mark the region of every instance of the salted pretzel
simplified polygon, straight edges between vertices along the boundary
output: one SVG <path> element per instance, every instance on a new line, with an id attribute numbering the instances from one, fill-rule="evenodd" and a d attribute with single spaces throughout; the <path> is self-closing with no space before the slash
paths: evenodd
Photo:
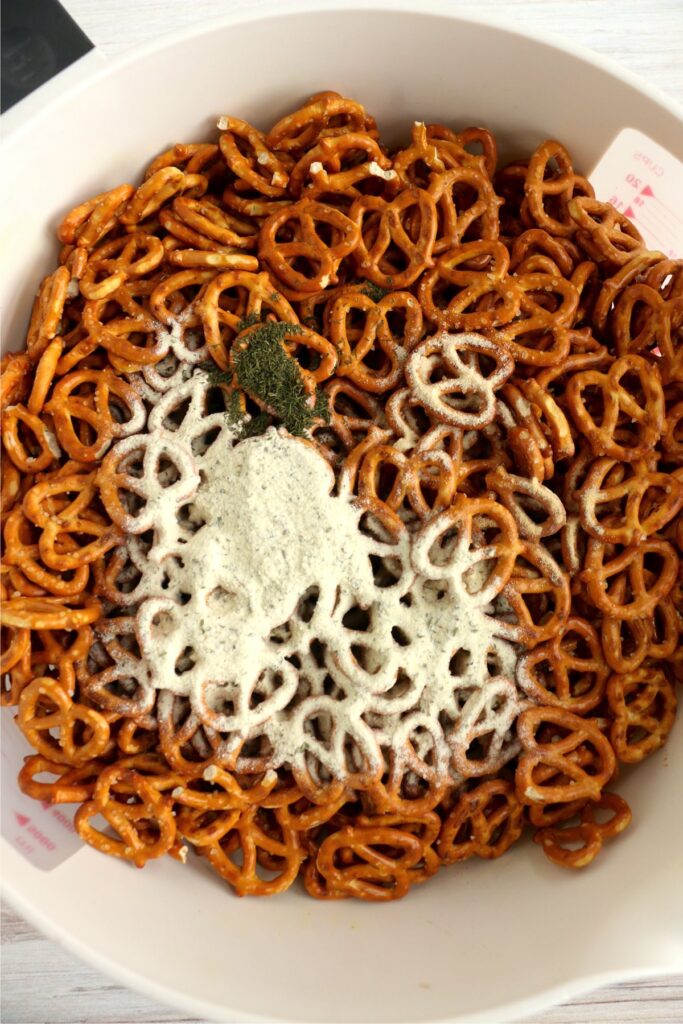
<path id="1" fill-rule="evenodd" d="M 618 763 L 635 765 L 662 749 L 674 725 L 683 633 L 683 262 L 648 250 L 634 225 L 594 194 L 559 141 L 546 140 L 526 159 L 498 168 L 496 140 L 486 128 L 413 123 L 408 144 L 390 151 L 360 102 L 321 91 L 269 129 L 226 114 L 212 139 L 174 144 L 149 162 L 141 181 L 105 190 L 66 213 L 58 227 L 59 261 L 38 285 L 22 351 L 4 357 L 0 369 L 2 443 L 0 596 L 2 600 L 1 704 L 16 708 L 17 723 L 32 748 L 19 774 L 19 787 L 36 800 L 77 805 L 75 826 L 84 843 L 139 866 L 167 854 L 181 861 L 196 852 L 237 895 L 270 895 L 301 881 L 315 898 L 393 901 L 434 876 L 442 865 L 497 858 L 529 828 L 550 862 L 584 869 L 632 820 L 624 798 L 609 791 Z M 367 554 L 361 580 L 314 579 L 262 641 L 272 660 L 254 678 L 210 679 L 194 627 L 198 607 L 220 623 L 220 601 L 243 601 L 243 593 L 203 592 L 204 578 L 186 569 L 185 554 L 208 524 L 202 489 L 215 483 L 216 457 L 271 429 L 286 438 L 278 387 L 293 386 L 304 426 L 297 443 L 355 524 Z"/>

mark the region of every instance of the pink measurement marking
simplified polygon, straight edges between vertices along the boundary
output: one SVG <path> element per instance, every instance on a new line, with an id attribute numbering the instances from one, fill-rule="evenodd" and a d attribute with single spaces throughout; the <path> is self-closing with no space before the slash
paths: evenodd
<path id="1" fill-rule="evenodd" d="M 20 813 L 15 811 L 15 817 L 17 821 L 21 827 L 25 827 L 30 821 L 29 817 Z"/>

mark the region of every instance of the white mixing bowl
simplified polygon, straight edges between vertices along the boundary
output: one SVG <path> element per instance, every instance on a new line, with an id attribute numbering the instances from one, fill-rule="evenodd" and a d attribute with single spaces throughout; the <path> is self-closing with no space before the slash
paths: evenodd
<path id="1" fill-rule="evenodd" d="M 362 1021 L 508 1020 L 610 981 L 680 969 L 683 963 L 683 810 L 683 731 L 679 725 L 665 750 L 619 782 L 634 810 L 634 826 L 584 873 L 562 872 L 527 841 L 496 862 L 473 862 L 451 868 L 395 905 L 314 902 L 297 889 L 272 899 L 239 899 L 196 857 L 187 864 L 154 861 L 142 872 L 83 847 L 53 870 L 41 871 L 3 840 L 5 893 L 21 914 L 86 960 L 124 983 L 197 1016 L 219 1020 Z M 632 125 L 683 157 L 683 122 L 673 103 L 596 55 L 507 26 L 458 15 L 446 0 L 334 0 L 320 11 L 289 0 L 187 30 L 107 64 L 80 83 L 72 77 L 66 91 L 11 132 L 6 144 L 2 294 L 7 348 L 20 347 L 37 281 L 56 259 L 54 228 L 62 213 L 76 202 L 123 181 L 134 181 L 152 156 L 176 142 L 210 137 L 218 114 L 229 112 L 266 126 L 320 88 L 334 89 L 363 101 L 391 139 L 417 118 L 457 125 L 484 124 L 494 130 L 506 156 L 529 152 L 543 137 L 557 136 L 567 144 L 579 168 L 590 169 L 620 129 Z M 12 711 L 4 711 L 2 729 L 13 730 Z"/>

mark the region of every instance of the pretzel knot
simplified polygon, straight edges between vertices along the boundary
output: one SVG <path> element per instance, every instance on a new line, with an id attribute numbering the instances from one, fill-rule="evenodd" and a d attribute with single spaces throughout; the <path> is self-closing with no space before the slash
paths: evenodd
<path id="1" fill-rule="evenodd" d="M 342 135 L 348 132 L 361 132 L 369 134 L 373 139 L 378 137 L 376 126 L 373 118 L 368 115 L 362 105 L 333 91 L 326 91 L 315 94 L 302 107 L 278 121 L 265 138 L 266 144 L 273 150 L 298 156 L 316 144 L 319 139 L 323 137 Z"/>
<path id="2" fill-rule="evenodd" d="M 446 580 L 470 602 L 486 605 L 502 592 L 511 577 L 520 545 L 513 517 L 503 506 L 488 498 L 469 498 L 460 494 L 451 506 L 425 522 L 414 540 L 411 557 L 414 568 L 428 579 Z"/>
<path id="3" fill-rule="evenodd" d="M 405 375 L 412 399 L 425 408 L 435 421 L 465 429 L 480 429 L 492 421 L 495 415 L 495 393 L 512 374 L 514 367 L 513 358 L 501 346 L 476 334 L 468 333 L 458 335 L 442 333 L 426 339 L 416 346 L 408 357 L 405 367 Z M 487 369 L 491 362 L 494 369 Z"/>
<path id="4" fill-rule="evenodd" d="M 515 278 L 508 275 L 509 255 L 502 242 L 495 240 L 464 242 L 443 253 L 438 259 L 432 269 L 428 269 L 419 281 L 418 294 L 426 317 L 441 329 L 470 331 L 507 325 L 516 318 L 521 304 L 522 292 Z"/>
<path id="5" fill-rule="evenodd" d="M 289 181 L 290 160 L 284 160 L 270 150 L 262 133 L 244 121 L 230 116 L 221 118 L 219 125 L 224 131 L 219 140 L 220 149 L 225 161 L 240 183 L 268 197 L 279 198 L 285 194 Z"/>
<path id="6" fill-rule="evenodd" d="M 501 779 L 495 779 L 478 783 L 474 788 L 462 793 L 442 825 L 437 848 L 437 852 L 444 862 L 451 863 L 463 861 L 475 855 L 484 859 L 494 859 L 502 855 L 520 837 L 523 827 L 523 808 L 511 783 Z"/>
<path id="7" fill-rule="evenodd" d="M 674 548 L 668 542 L 652 538 L 639 543 L 623 547 L 610 548 L 602 542 L 593 539 L 589 540 L 582 574 L 590 597 L 595 606 L 606 615 L 616 619 L 632 621 L 652 613 L 660 601 L 665 598 L 675 584 L 678 567 L 678 557 Z"/>
<path id="8" fill-rule="evenodd" d="M 569 237 L 576 231 L 576 225 L 569 212 L 569 203 L 576 192 L 583 192 L 592 198 L 593 191 L 588 182 L 575 174 L 569 154 L 561 144 L 552 140 L 547 140 L 533 153 L 529 163 L 524 184 L 525 203 L 536 225 L 556 237 Z"/>
<path id="9" fill-rule="evenodd" d="M 567 384 L 566 397 L 570 412 L 576 426 L 588 439 L 595 454 L 629 462 L 645 458 L 662 435 L 665 427 L 665 407 L 662 387 L 657 369 L 640 356 L 632 355 L 616 359 L 606 374 L 595 370 L 588 370 L 575 374 Z M 599 392 L 598 406 L 588 405 L 584 395 L 588 389 Z"/>
<path id="10" fill-rule="evenodd" d="M 525 804 L 566 803 L 583 799 L 599 800 L 602 789 L 615 772 L 616 760 L 611 745 L 596 724 L 559 707 L 537 707 L 523 711 L 517 722 L 517 733 L 523 748 L 515 774 L 516 791 Z"/>
<path id="11" fill-rule="evenodd" d="M 456 477 L 452 459 L 444 452 L 413 452 L 409 458 L 390 445 L 379 444 L 369 449 L 362 461 L 358 475 L 358 494 L 361 504 L 376 509 L 378 501 L 385 507 L 384 523 L 391 523 L 392 531 L 399 535 L 405 522 L 401 516 L 409 512 L 421 519 L 426 519 L 434 512 L 450 506 L 454 497 Z M 388 492 L 382 477 L 390 467 L 395 474 Z"/>
<path id="12" fill-rule="evenodd" d="M 305 197 L 297 202 L 270 216 L 262 225 L 259 237 L 259 257 L 286 289 L 289 299 L 301 299 L 338 281 L 337 272 L 342 260 L 357 248 L 360 234 L 359 226 L 341 211 L 332 206 Z"/>
<path id="13" fill-rule="evenodd" d="M 438 817 L 431 812 L 421 816 L 385 815 L 374 817 L 359 817 L 356 824 L 342 828 L 325 838 L 319 847 L 312 866 L 323 878 L 321 895 L 331 898 L 353 897 L 376 901 L 386 901 L 402 898 L 408 891 L 411 885 L 435 874 L 439 866 L 439 859 L 431 847 L 438 834 Z"/>
<path id="14" fill-rule="evenodd" d="M 614 717 L 610 730 L 610 739 L 618 759 L 625 763 L 637 763 L 649 756 L 663 745 L 673 725 L 677 703 L 674 688 L 661 669 L 648 666 L 644 666 L 629 673 L 611 675 L 607 685 L 607 701 Z"/>
<path id="15" fill-rule="evenodd" d="M 340 351 L 340 362 L 336 375 L 347 377 L 365 391 L 381 394 L 395 387 L 401 379 L 406 355 L 422 336 L 422 312 L 416 299 L 409 292 L 395 292 L 385 296 L 377 302 L 361 292 L 342 289 L 339 295 L 331 302 L 328 315 L 330 339 Z M 406 318 L 398 338 L 392 330 L 390 318 L 402 315 Z M 363 317 L 362 327 L 356 326 L 357 317 Z"/>
<path id="16" fill-rule="evenodd" d="M 581 716 L 594 709 L 603 698 L 609 670 L 604 662 L 600 640 L 593 625 L 577 616 L 572 616 L 567 622 L 561 633 L 549 641 L 522 655 L 517 666 L 516 681 L 528 696 L 540 704 L 563 707 Z"/>
<path id="17" fill-rule="evenodd" d="M 221 840 L 201 847 L 213 867 L 233 887 L 238 895 L 269 895 L 286 890 L 295 880 L 304 857 L 298 832 L 281 823 L 282 815 L 280 810 L 267 811 L 254 807 L 250 807 L 240 813 L 234 827 Z M 262 871 L 267 871 L 271 876 L 264 875 Z"/>
<path id="18" fill-rule="evenodd" d="M 114 439 L 139 432 L 144 425 L 145 411 L 144 404 L 134 388 L 111 371 L 80 369 L 62 377 L 55 386 L 46 409 L 52 416 L 58 442 L 71 458 L 87 463 L 99 460 Z M 84 431 L 89 435 L 86 443 L 80 438 Z"/>
<path id="19" fill-rule="evenodd" d="M 358 231 L 358 239 L 354 249 L 354 260 L 361 275 L 381 287 L 403 289 L 413 284 L 424 270 L 433 266 L 432 253 L 436 237 L 437 225 L 436 205 L 431 195 L 423 189 L 409 188 L 388 202 L 379 197 L 364 196 L 355 200 L 349 214 Z"/>
<path id="20" fill-rule="evenodd" d="M 99 757 L 106 749 L 109 742 L 109 726 L 102 714 L 82 704 L 74 703 L 56 680 L 46 677 L 38 677 L 25 688 L 19 701 L 18 724 L 36 751 L 50 761 L 69 764 L 80 764 Z M 59 730 L 58 738 L 52 735 L 52 730 Z"/>
<path id="21" fill-rule="evenodd" d="M 627 545 L 637 543 L 662 530 L 677 514 L 683 505 L 683 483 L 670 474 L 649 471 L 645 462 L 622 464 L 613 459 L 600 458 L 593 463 L 578 494 L 579 508 L 583 527 L 593 537 L 607 544 L 620 544 Z"/>
<path id="22" fill-rule="evenodd" d="M 489 179 L 486 174 L 474 167 L 459 167 L 440 173 L 432 173 L 428 191 L 436 203 L 438 220 L 437 235 L 433 250 L 435 256 L 451 249 L 465 240 L 497 239 L 499 235 L 499 224 L 498 211 L 503 202 L 496 195 Z"/>
<path id="23" fill-rule="evenodd" d="M 366 133 L 348 132 L 341 135 L 327 136 L 300 158 L 292 170 L 289 187 L 291 194 L 297 197 L 304 193 L 313 200 L 323 194 L 346 198 L 348 203 L 362 195 L 367 187 L 380 184 L 383 192 L 393 195 L 398 187 L 398 176 L 391 168 L 391 161 L 382 151 L 378 143 Z"/>
<path id="24" fill-rule="evenodd" d="M 591 258 L 620 266 L 628 263 L 635 252 L 645 248 L 642 237 L 631 221 L 624 215 L 618 212 L 612 204 L 601 202 L 591 197 L 576 197 L 568 201 L 567 208 L 570 216 L 577 226 L 576 240 Z"/>
<path id="25" fill-rule="evenodd" d="M 143 867 L 148 860 L 157 858 L 171 851 L 176 839 L 176 825 L 171 805 L 147 778 L 123 764 L 114 764 L 99 774 L 92 799 L 81 805 L 73 821 L 81 838 L 100 851 L 131 861 L 138 867 Z M 112 837 L 93 826 L 90 820 L 100 814 L 116 835 Z"/>
<path id="26" fill-rule="evenodd" d="M 631 822 L 632 815 L 628 804 L 617 794 L 604 792 L 598 801 L 587 801 L 579 811 L 579 824 L 537 829 L 533 840 L 542 847 L 547 857 L 554 863 L 564 867 L 583 868 L 593 861 L 602 848 L 604 839 L 612 838 L 625 830 Z M 610 813 L 611 817 L 605 821 L 598 820 L 596 816 L 597 811 Z"/>

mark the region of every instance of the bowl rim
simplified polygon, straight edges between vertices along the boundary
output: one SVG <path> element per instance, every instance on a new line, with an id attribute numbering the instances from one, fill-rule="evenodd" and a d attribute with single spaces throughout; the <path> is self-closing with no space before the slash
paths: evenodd
<path id="1" fill-rule="evenodd" d="M 468 8 L 455 8 L 450 0 L 254 0 L 249 4 L 165 33 L 108 58 L 95 46 L 98 62 L 89 61 L 90 53 L 38 90 L 42 101 L 39 107 L 19 103 L 3 116 L 2 133 L 6 170 L 13 148 L 46 117 L 50 117 L 83 88 L 165 49 L 220 29 L 303 14 L 375 12 L 408 14 L 489 27 L 561 52 L 602 71 L 643 94 L 677 118 L 683 128 L 683 104 L 615 60 L 557 33 L 520 24 L 511 18 Z M 16 912 L 47 937 L 100 973 L 154 1001 L 207 1020 L 260 1024 L 278 1020 L 289 1024 L 290 1018 L 268 1016 L 241 1011 L 238 1018 L 217 1003 L 205 1001 L 177 988 L 162 984 L 127 968 L 85 945 L 15 887 L 3 871 L 0 881 L 0 894 Z M 621 968 L 587 974 L 541 989 L 530 996 L 461 1017 L 449 1015 L 433 1019 L 433 1024 L 500 1024 L 502 1019 L 513 1021 L 607 985 L 661 976 L 669 972 L 667 967 Z M 5 862 L 2 852 L 10 846 L 0 836 L 0 863 Z"/>

